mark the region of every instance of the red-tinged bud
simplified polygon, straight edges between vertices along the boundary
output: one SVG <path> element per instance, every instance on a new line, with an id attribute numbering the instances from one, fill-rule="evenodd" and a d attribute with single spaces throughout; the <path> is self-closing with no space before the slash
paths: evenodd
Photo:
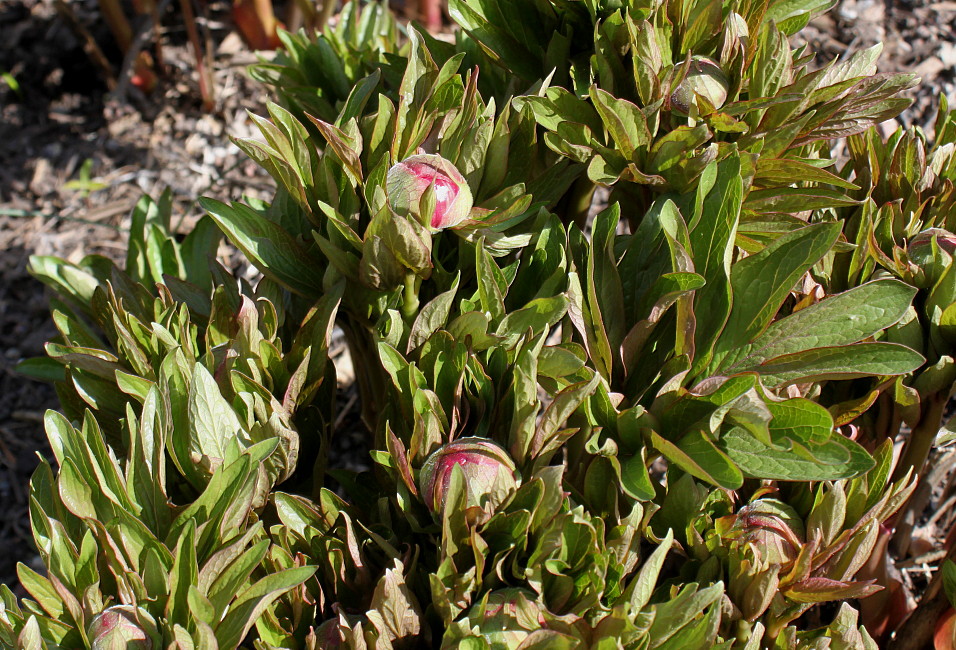
<path id="1" fill-rule="evenodd" d="M 498 506 L 518 487 L 515 477 L 515 465 L 504 449 L 487 439 L 473 437 L 459 439 L 434 452 L 426 461 L 421 470 L 420 481 L 421 493 L 426 503 L 433 513 L 440 514 L 443 510 L 454 466 L 460 466 L 465 478 L 466 508 L 474 508 L 483 514 L 477 516 L 479 521 L 487 520 Z"/>
<path id="2" fill-rule="evenodd" d="M 708 58 L 695 56 L 691 61 L 687 74 L 670 97 L 671 108 L 675 113 L 685 116 L 698 113 L 700 108 L 697 99 L 698 95 L 704 98 L 715 109 L 723 106 L 727 99 L 729 84 L 727 77 L 716 62 Z"/>
<path id="3" fill-rule="evenodd" d="M 787 504 L 771 499 L 755 501 L 741 508 L 738 514 L 723 519 L 729 520 L 733 525 L 721 524 L 728 531 L 722 534 L 725 538 L 737 540 L 741 543 L 751 542 L 760 562 L 784 566 L 796 559 L 802 546 L 805 533 L 804 526 L 798 515 Z"/>
<path id="4" fill-rule="evenodd" d="M 340 620 L 337 618 L 327 620 L 314 629 L 310 636 L 316 647 L 325 650 L 334 650 L 344 646 L 344 641 L 340 629 Z"/>
<path id="5" fill-rule="evenodd" d="M 394 211 L 403 216 L 412 215 L 424 225 L 436 231 L 456 226 L 468 217 L 473 205 L 472 193 L 463 175 L 447 160 L 438 155 L 422 154 L 410 157 L 392 166 L 387 175 L 386 186 L 389 204 Z M 427 194 L 430 187 L 435 208 L 429 211 L 429 206 L 423 204 L 423 199 Z"/>
<path id="6" fill-rule="evenodd" d="M 956 235 L 939 228 L 929 228 L 916 235 L 909 243 L 907 247 L 907 254 L 910 260 L 916 267 L 913 279 L 915 285 L 922 287 L 930 287 L 934 285 L 953 261 L 953 255 L 956 250 Z M 935 248 L 933 244 L 934 238 L 936 242 Z"/>
<path id="7" fill-rule="evenodd" d="M 741 545 L 733 544 L 728 555 L 729 563 L 729 580 L 727 594 L 739 610 L 741 617 L 752 623 L 765 612 L 776 594 L 779 583 L 779 565 L 770 563 L 762 559 L 759 552 L 751 542 L 745 542 Z"/>
<path id="8" fill-rule="evenodd" d="M 94 618 L 87 631 L 92 650 L 150 650 L 154 647 L 153 640 L 158 634 L 155 622 L 147 612 L 130 605 L 118 605 L 106 609 Z"/>

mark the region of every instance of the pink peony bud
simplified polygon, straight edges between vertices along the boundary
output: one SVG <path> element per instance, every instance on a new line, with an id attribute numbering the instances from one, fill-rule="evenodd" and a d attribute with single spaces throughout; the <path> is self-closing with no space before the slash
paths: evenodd
<path id="1" fill-rule="evenodd" d="M 956 251 L 956 235 L 940 228 L 929 228 L 916 235 L 909 243 L 907 247 L 907 254 L 910 260 L 916 267 L 913 278 L 913 283 L 920 287 L 926 287 L 933 286 L 952 262 L 954 251 Z M 936 241 L 938 251 L 934 256 L 934 250 L 932 244 L 934 237 Z"/>
<path id="2" fill-rule="evenodd" d="M 92 650 L 151 650 L 153 646 L 153 638 L 157 637 L 157 630 L 155 622 L 147 612 L 130 605 L 118 605 L 106 609 L 94 618 L 87 631 Z"/>
<path id="3" fill-rule="evenodd" d="M 459 439 L 434 452 L 426 461 L 421 470 L 420 477 L 421 492 L 426 503 L 433 513 L 440 514 L 443 510 L 453 468 L 460 466 L 465 476 L 466 508 L 477 509 L 476 518 L 480 521 L 488 520 L 498 506 L 517 488 L 515 476 L 515 465 L 503 448 L 484 438 L 471 437 Z"/>
<path id="4" fill-rule="evenodd" d="M 402 216 L 413 215 L 423 224 L 436 231 L 456 226 L 467 218 L 472 208 L 473 200 L 471 191 L 464 177 L 450 162 L 438 155 L 422 154 L 412 156 L 392 166 L 387 174 L 386 187 L 389 204 L 394 211 Z M 421 213 L 427 208 L 420 204 L 429 187 L 433 188 L 434 211 L 427 215 Z"/>
<path id="5" fill-rule="evenodd" d="M 670 97 L 671 108 L 675 113 L 686 116 L 692 113 L 697 114 L 698 110 L 697 95 L 703 97 L 715 108 L 721 108 L 727 100 L 729 84 L 728 79 L 716 62 L 704 57 L 694 56 L 691 61 L 687 74 Z"/>

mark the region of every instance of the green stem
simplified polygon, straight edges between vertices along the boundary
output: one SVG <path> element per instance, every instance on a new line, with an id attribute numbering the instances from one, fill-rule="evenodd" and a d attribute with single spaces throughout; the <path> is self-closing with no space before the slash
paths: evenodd
<path id="1" fill-rule="evenodd" d="M 415 273 L 410 271 L 406 273 L 403 294 L 403 302 L 401 311 L 406 320 L 411 322 L 418 313 L 419 307 L 419 303 L 418 292 L 421 280 Z"/>
<path id="2" fill-rule="evenodd" d="M 896 516 L 896 527 L 891 545 L 894 552 L 901 556 L 905 555 L 910 543 L 913 528 L 931 493 L 931 486 L 924 483 L 928 477 L 923 475 L 923 470 L 939 431 L 948 397 L 948 392 L 930 394 L 919 423 L 911 432 L 909 443 L 905 447 L 899 464 L 894 472 L 893 481 L 901 480 L 910 470 L 919 478 L 921 485 L 916 489 Z"/>
<path id="3" fill-rule="evenodd" d="M 361 419 L 369 431 L 374 431 L 379 414 L 384 406 L 382 402 L 386 395 L 388 378 L 378 359 L 372 334 L 368 326 L 359 319 L 345 318 L 340 324 L 347 340 L 352 363 L 355 370 L 355 380 L 359 394 Z"/>
<path id="4" fill-rule="evenodd" d="M 572 192 L 571 201 L 569 205 L 569 214 L 582 231 L 585 229 L 593 198 L 597 186 L 585 178 L 582 178 L 575 182 Z"/>
<path id="5" fill-rule="evenodd" d="M 940 429 L 948 395 L 947 393 L 934 393 L 928 397 L 928 403 L 924 409 L 919 423 L 911 432 L 910 439 L 904 450 L 901 460 L 894 473 L 894 480 L 899 480 L 911 469 L 918 474 L 922 469 L 928 457 Z"/>

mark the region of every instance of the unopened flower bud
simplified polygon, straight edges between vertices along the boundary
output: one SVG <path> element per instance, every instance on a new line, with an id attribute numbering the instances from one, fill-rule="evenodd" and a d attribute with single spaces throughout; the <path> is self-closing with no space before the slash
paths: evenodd
<path id="1" fill-rule="evenodd" d="M 402 216 L 412 215 L 424 225 L 436 231 L 456 226 L 467 218 L 473 206 L 472 193 L 464 177 L 451 162 L 438 155 L 430 154 L 413 155 L 389 168 L 386 180 L 386 188 L 390 208 Z M 434 208 L 424 204 L 429 188 L 433 198 Z"/>
<path id="2" fill-rule="evenodd" d="M 956 235 L 939 228 L 929 228 L 916 235 L 909 243 L 907 247 L 907 253 L 910 260 L 915 266 L 913 281 L 918 287 L 931 287 L 936 283 L 946 269 L 953 262 L 953 255 L 956 250 Z M 932 242 L 935 237 L 937 245 L 935 252 Z"/>
<path id="3" fill-rule="evenodd" d="M 325 650 L 334 650 L 344 646 L 344 641 L 340 631 L 338 618 L 334 618 L 325 621 L 313 630 L 312 639 L 318 648 Z"/>
<path id="4" fill-rule="evenodd" d="M 804 544 L 805 531 L 803 523 L 790 506 L 777 500 L 767 499 L 755 501 L 741 508 L 738 513 L 721 519 L 721 525 L 727 532 L 723 533 L 724 537 L 739 544 L 751 543 L 759 561 L 767 564 L 786 565 L 796 559 L 800 549 Z"/>
<path id="5" fill-rule="evenodd" d="M 515 465 L 504 449 L 487 439 L 473 437 L 459 439 L 434 452 L 426 461 L 420 473 L 421 492 L 426 503 L 433 513 L 440 514 L 443 510 L 454 466 L 460 466 L 465 479 L 466 509 L 474 508 L 483 514 L 476 515 L 479 520 L 486 520 L 517 486 L 515 475 Z"/>
<path id="6" fill-rule="evenodd" d="M 143 610 L 130 605 L 118 605 L 106 609 L 94 618 L 87 631 L 92 650 L 152 650 L 153 640 L 157 635 L 156 625 L 151 616 Z"/>
<path id="7" fill-rule="evenodd" d="M 699 108 L 697 99 L 698 95 L 705 98 L 707 102 L 715 108 L 721 108 L 727 100 L 729 84 L 728 79 L 716 62 L 704 57 L 694 56 L 691 61 L 688 72 L 670 97 L 670 104 L 673 111 L 678 114 L 686 116 L 697 113 Z"/>

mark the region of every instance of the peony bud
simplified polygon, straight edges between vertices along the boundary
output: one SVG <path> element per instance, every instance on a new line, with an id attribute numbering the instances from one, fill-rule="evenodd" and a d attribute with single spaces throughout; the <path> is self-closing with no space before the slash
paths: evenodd
<path id="1" fill-rule="evenodd" d="M 325 621 L 312 631 L 310 635 L 309 641 L 315 644 L 315 647 L 325 650 L 335 650 L 344 646 L 345 644 L 340 631 L 340 622 L 338 618 L 334 618 Z"/>
<path id="2" fill-rule="evenodd" d="M 740 547 L 732 546 L 729 555 L 729 580 L 727 592 L 734 604 L 739 608 L 741 616 L 749 622 L 755 622 L 767 609 L 778 590 L 780 566 L 761 559 L 759 552 L 753 543 L 745 542 Z"/>
<path id="3" fill-rule="evenodd" d="M 687 74 L 670 97 L 670 104 L 673 111 L 678 114 L 685 116 L 699 113 L 697 97 L 699 95 L 715 108 L 721 108 L 727 100 L 729 84 L 728 79 L 715 61 L 704 57 L 694 56 L 691 61 Z"/>
<path id="4" fill-rule="evenodd" d="M 498 506 L 517 488 L 515 476 L 515 465 L 504 449 L 487 439 L 473 437 L 459 439 L 434 452 L 426 461 L 421 470 L 420 477 L 421 492 L 426 503 L 433 513 L 440 514 L 443 510 L 454 466 L 460 466 L 465 476 L 466 508 L 476 508 L 481 514 L 475 515 L 479 521 L 487 520 Z"/>
<path id="5" fill-rule="evenodd" d="M 914 272 L 913 283 L 922 288 L 934 286 L 946 269 L 953 262 L 953 254 L 956 249 L 956 236 L 945 230 L 937 228 L 929 228 L 916 235 L 908 244 L 907 253 L 910 260 L 916 267 Z M 937 244 L 935 255 L 932 242 L 935 237 Z"/>
<path id="6" fill-rule="evenodd" d="M 413 215 L 424 225 L 435 231 L 456 226 L 467 218 L 472 208 L 473 198 L 469 187 L 464 177 L 450 162 L 438 155 L 430 154 L 413 155 L 389 168 L 386 180 L 386 188 L 390 207 L 401 216 Z M 435 207 L 429 214 L 422 214 L 430 209 L 422 201 L 431 187 Z"/>
<path id="7" fill-rule="evenodd" d="M 153 646 L 153 639 L 159 635 L 155 622 L 147 612 L 130 605 L 117 605 L 104 610 L 93 619 L 87 631 L 92 650 L 151 650 Z"/>
<path id="8" fill-rule="evenodd" d="M 725 539 L 738 541 L 738 543 L 751 543 L 759 561 L 784 566 L 796 559 L 800 549 L 804 545 L 805 531 L 803 522 L 788 504 L 773 499 L 763 499 L 752 502 L 741 508 L 737 514 L 719 519 L 721 528 L 727 532 L 722 534 Z"/>

